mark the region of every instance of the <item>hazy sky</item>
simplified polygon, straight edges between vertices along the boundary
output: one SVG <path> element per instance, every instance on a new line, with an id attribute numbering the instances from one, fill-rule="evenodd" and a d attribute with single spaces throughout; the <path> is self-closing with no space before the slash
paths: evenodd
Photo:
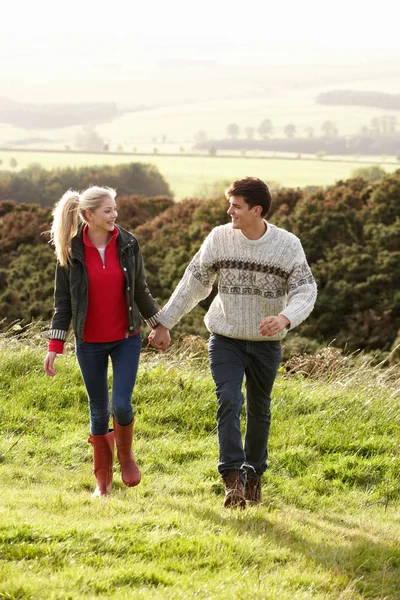
<path id="1" fill-rule="evenodd" d="M 0 25 L 0 95 L 17 99 L 37 99 L 34 88 L 49 89 L 49 99 L 57 98 L 55 87 L 62 83 L 85 87 L 92 75 L 96 81 L 108 79 L 107 68 L 124 67 L 145 72 L 151 66 L 162 66 L 165 62 L 184 60 L 213 61 L 220 66 L 313 63 L 339 63 L 400 56 L 398 26 L 400 14 L 400 2 L 384 0 L 372 3 L 356 0 L 337 0 L 329 4 L 320 0 L 285 1 L 223 0 L 203 0 L 194 4 L 186 0 L 139 0 L 113 0 L 104 4 L 73 0 L 62 3 L 40 0 L 34 1 L 7 2 L 7 17 Z"/>
<path id="2" fill-rule="evenodd" d="M 289 59 L 304 55 L 313 60 L 319 60 L 318 49 L 342 51 L 348 49 L 360 50 L 400 49 L 398 26 L 400 14 L 399 2 L 384 0 L 369 3 L 358 0 L 339 0 L 329 3 L 318 0 L 287 1 L 255 0 L 205 0 L 195 3 L 178 0 L 149 1 L 141 0 L 113 0 L 104 4 L 73 0 L 62 3 L 40 0 L 31 2 L 7 2 L 7 19 L 3 19 L 0 43 L 1 67 L 9 60 L 15 64 L 19 58 L 33 56 L 44 63 L 51 64 L 63 59 L 102 60 L 135 61 L 135 57 L 129 53 L 129 48 L 142 45 L 145 50 L 137 57 L 141 61 L 150 60 L 154 57 L 177 56 L 193 47 L 193 54 L 206 57 L 212 55 L 219 59 L 234 61 L 244 55 L 257 54 L 262 47 Z"/>

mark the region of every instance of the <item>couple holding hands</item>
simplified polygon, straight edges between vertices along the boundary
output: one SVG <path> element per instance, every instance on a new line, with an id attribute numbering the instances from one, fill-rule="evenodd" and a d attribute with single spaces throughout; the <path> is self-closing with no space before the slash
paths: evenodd
<path id="1" fill-rule="evenodd" d="M 169 332 L 181 318 L 211 293 L 214 282 L 218 278 L 218 291 L 204 319 L 209 333 L 209 362 L 216 389 L 219 456 L 218 469 L 225 483 L 224 506 L 245 508 L 246 503 L 261 504 L 261 477 L 267 468 L 271 394 L 281 358 L 281 339 L 311 313 L 316 299 L 316 285 L 299 239 L 294 235 L 267 222 L 266 218 L 271 202 L 270 190 L 263 181 L 253 176 L 233 181 L 225 193 L 231 222 L 213 229 L 187 267 L 181 280 L 162 311 L 148 289 L 140 246 L 132 234 L 115 224 L 117 218 L 116 191 L 110 188 L 91 187 L 81 193 L 68 190 L 55 206 L 51 232 L 57 258 L 54 299 L 55 308 L 50 330 L 44 334 L 50 340 L 43 368 L 50 377 L 55 375 L 54 360 L 62 352 L 71 320 L 76 340 L 76 355 L 88 396 L 90 415 L 90 441 L 94 454 L 94 472 L 97 484 L 93 496 L 108 496 L 111 492 L 115 444 L 124 484 L 130 487 L 139 484 L 141 475 L 132 451 L 134 420 L 132 398 L 139 362 L 142 340 L 140 331 L 143 318 L 152 329 L 148 341 L 156 348 L 165 350 L 171 341 Z M 244 400 L 241 387 L 244 379 L 246 392 L 246 429 L 243 441 L 240 428 L 240 416 Z M 110 429 L 110 408 L 108 382 L 108 359 L 112 361 L 112 429 Z"/>

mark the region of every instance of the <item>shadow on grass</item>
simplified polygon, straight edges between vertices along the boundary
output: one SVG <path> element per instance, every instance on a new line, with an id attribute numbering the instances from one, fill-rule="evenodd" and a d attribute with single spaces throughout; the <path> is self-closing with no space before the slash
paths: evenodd
<path id="1" fill-rule="evenodd" d="M 400 548 L 386 538 L 379 539 L 377 533 L 372 533 L 366 525 L 352 522 L 338 516 L 319 515 L 296 511 L 294 518 L 286 521 L 265 513 L 266 506 L 249 507 L 244 511 L 230 511 L 226 515 L 218 511 L 207 508 L 199 509 L 190 504 L 187 508 L 195 518 L 205 522 L 205 526 L 213 524 L 235 535 L 258 537 L 262 536 L 282 549 L 288 549 L 297 554 L 305 556 L 308 560 L 328 571 L 334 577 L 346 582 L 343 590 L 353 586 L 365 597 L 400 600 L 399 582 L 400 578 Z"/>

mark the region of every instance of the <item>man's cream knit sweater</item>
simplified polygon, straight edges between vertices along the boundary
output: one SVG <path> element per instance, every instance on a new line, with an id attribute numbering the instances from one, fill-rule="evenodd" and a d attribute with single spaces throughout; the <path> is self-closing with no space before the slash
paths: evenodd
<path id="1" fill-rule="evenodd" d="M 317 296 L 317 287 L 299 239 L 294 235 L 266 222 L 267 230 L 259 240 L 249 240 L 239 229 L 233 229 L 231 224 L 216 227 L 211 231 L 187 268 L 182 278 L 165 307 L 156 315 L 159 322 L 170 329 L 200 301 L 204 299 L 210 294 L 214 281 L 218 275 L 218 293 L 211 305 L 204 319 L 207 328 L 210 332 L 233 338 L 257 341 L 265 341 L 283 339 L 288 331 L 305 320 L 312 310 Z M 274 337 L 264 337 L 258 332 L 259 325 L 265 317 L 282 314 L 289 319 L 290 325 Z"/>

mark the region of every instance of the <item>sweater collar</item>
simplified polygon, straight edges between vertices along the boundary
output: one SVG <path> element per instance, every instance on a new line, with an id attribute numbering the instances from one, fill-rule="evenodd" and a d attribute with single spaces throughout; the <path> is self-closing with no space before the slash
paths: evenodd
<path id="1" fill-rule="evenodd" d="M 271 235 L 272 229 L 274 226 L 269 223 L 264 219 L 264 222 L 266 226 L 266 230 L 264 234 L 260 238 L 253 240 L 246 237 L 241 230 L 234 230 L 232 227 L 232 231 L 239 236 L 241 243 L 243 243 L 251 246 L 255 246 L 259 245 L 264 244 L 269 241 Z"/>

